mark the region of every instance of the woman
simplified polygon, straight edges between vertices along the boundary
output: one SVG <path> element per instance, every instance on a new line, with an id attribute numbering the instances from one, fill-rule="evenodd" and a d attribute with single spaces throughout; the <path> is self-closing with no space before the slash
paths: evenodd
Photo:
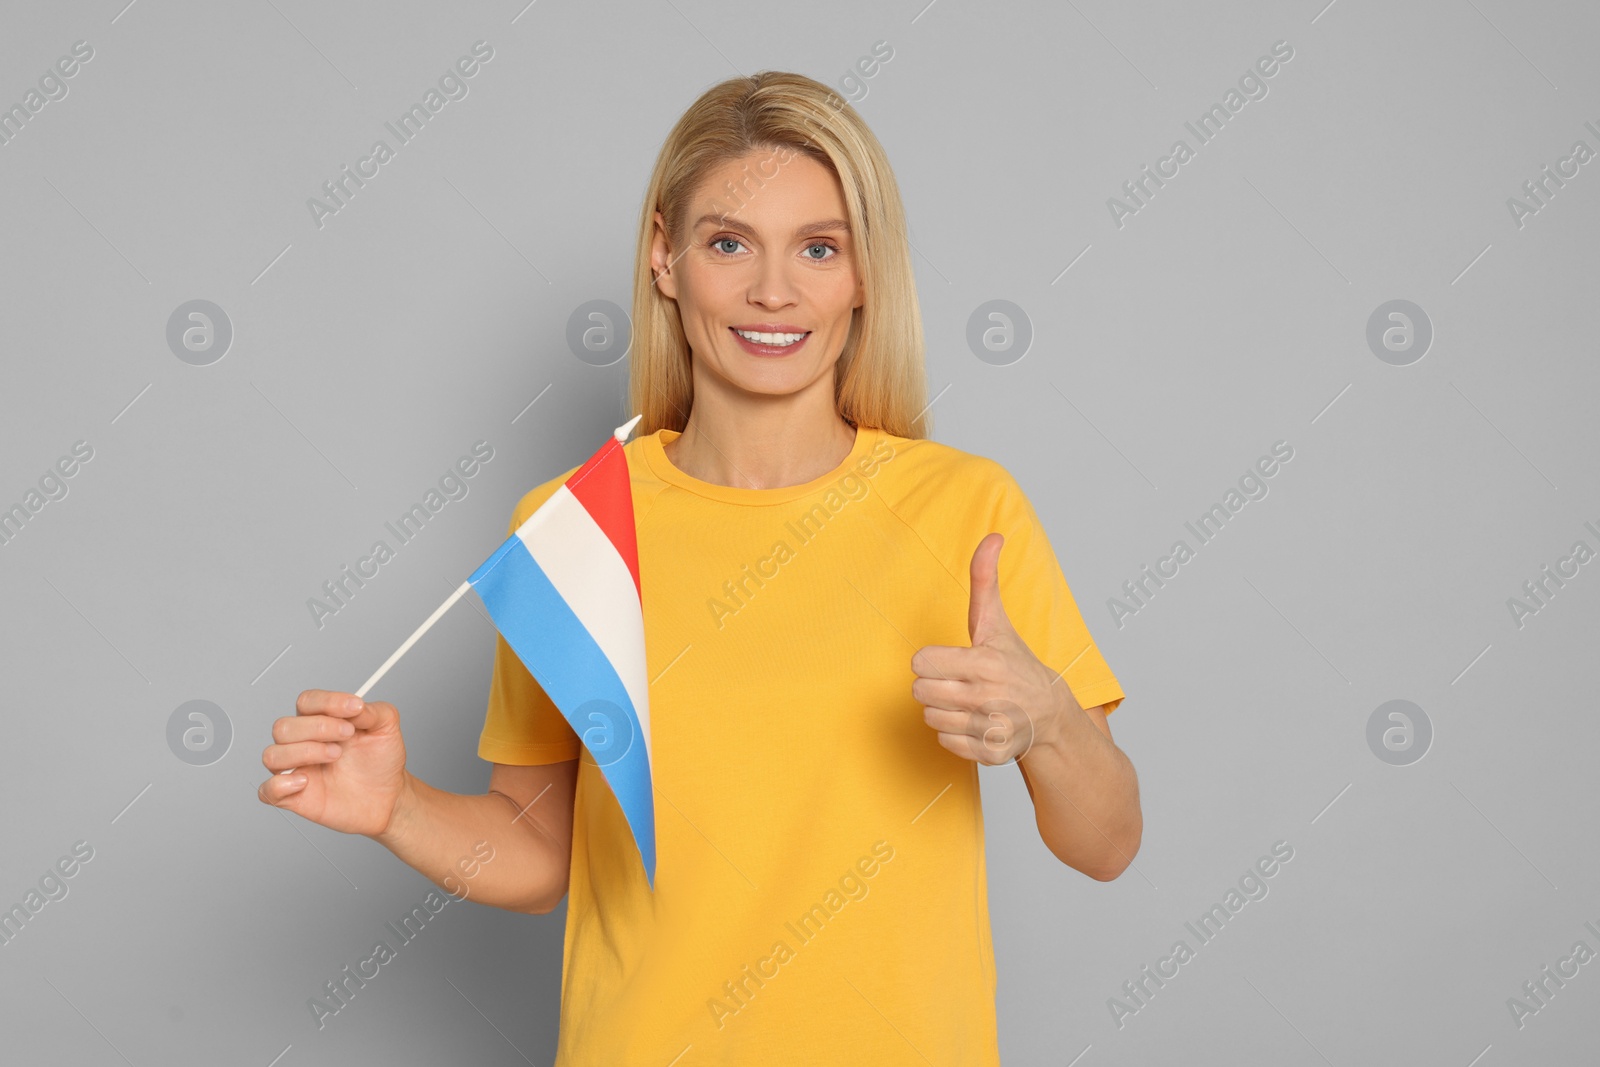
<path id="1" fill-rule="evenodd" d="M 626 452 L 634 494 L 649 663 L 658 865 L 652 893 L 620 810 L 579 738 L 500 637 L 480 755 L 494 765 L 486 795 L 446 794 L 408 774 L 394 705 L 321 690 L 303 692 L 262 757 L 272 776 L 261 799 L 341 831 L 370 835 L 438 884 L 461 891 L 461 859 L 487 840 L 494 860 L 473 866 L 472 899 L 513 910 L 545 914 L 569 895 L 558 1064 L 999 1063 L 977 765 L 1017 762 L 1035 804 L 1038 833 L 1057 858 L 1097 880 L 1118 877 L 1138 849 L 1141 827 L 1136 776 L 1105 723 L 1124 694 L 1090 638 L 1032 506 L 1000 464 L 928 440 L 922 340 L 900 196 L 883 150 L 855 111 L 811 78 L 768 72 L 715 85 L 686 112 L 662 147 L 643 206 L 636 264 L 630 410 L 645 416 Z M 509 534 L 570 475 L 571 469 L 528 493 L 513 511 Z"/>

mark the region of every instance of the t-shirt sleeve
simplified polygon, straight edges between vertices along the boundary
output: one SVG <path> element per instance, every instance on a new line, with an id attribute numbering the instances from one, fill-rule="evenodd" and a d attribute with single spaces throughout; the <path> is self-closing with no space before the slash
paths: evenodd
<path id="1" fill-rule="evenodd" d="M 504 638 L 497 632 L 490 692 L 485 721 L 478 748 L 479 757 L 490 762 L 511 765 L 538 765 L 578 759 L 582 743 L 561 713 Z M 516 506 L 506 536 L 513 534 L 520 524 L 564 482 L 565 476 L 529 492 Z"/>
<path id="2" fill-rule="evenodd" d="M 1104 705 L 1108 715 L 1123 701 L 1124 692 L 1088 631 L 1044 528 L 1029 500 L 1011 475 L 999 467 L 1000 490 L 989 529 L 1005 536 L 998 563 L 1002 604 L 1011 623 L 1035 655 L 1053 671 L 1059 671 L 1080 706 L 1087 708 Z M 975 550 L 977 542 L 967 547 L 967 567 Z"/>

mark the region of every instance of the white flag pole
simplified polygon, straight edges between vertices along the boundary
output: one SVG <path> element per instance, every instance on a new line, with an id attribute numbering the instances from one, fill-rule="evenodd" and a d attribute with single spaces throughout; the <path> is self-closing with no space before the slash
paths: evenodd
<path id="1" fill-rule="evenodd" d="M 465 581 L 428 617 L 354 694 L 363 699 L 370 690 L 405 653 L 430 629 L 435 622 L 467 592 L 471 589 L 471 581 Z"/>
<path id="2" fill-rule="evenodd" d="M 462 583 L 413 633 L 354 694 L 363 699 L 370 690 L 384 675 L 434 624 L 439 618 L 471 588 L 471 582 Z M 643 415 L 636 416 L 627 423 L 614 430 L 613 435 L 619 443 L 624 442 Z"/>
<path id="3" fill-rule="evenodd" d="M 403 643 L 354 694 L 364 700 L 367 693 L 412 646 L 428 631 L 443 614 L 471 589 L 471 580 L 462 583 Z M 643 417 L 642 413 L 614 430 L 613 435 L 619 443 L 625 443 L 631 432 Z M 278 773 L 287 775 L 294 772 L 294 767 Z"/>
<path id="4" fill-rule="evenodd" d="M 354 694 L 364 700 L 366 695 L 371 689 L 390 669 L 435 623 L 453 605 L 471 588 L 470 580 L 462 583 L 405 641 Z M 296 768 L 290 768 L 278 773 L 284 775 L 291 774 Z"/>

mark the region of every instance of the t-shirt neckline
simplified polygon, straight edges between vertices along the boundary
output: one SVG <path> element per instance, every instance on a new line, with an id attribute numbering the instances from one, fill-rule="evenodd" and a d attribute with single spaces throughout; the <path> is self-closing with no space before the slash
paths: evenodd
<path id="1" fill-rule="evenodd" d="M 698 479 L 682 471 L 673 464 L 665 452 L 665 445 L 681 436 L 681 432 L 664 428 L 641 438 L 644 458 L 655 476 L 667 483 L 708 498 L 728 503 L 746 505 L 768 505 L 785 503 L 816 493 L 828 487 L 852 469 L 875 447 L 879 432 L 877 428 L 858 425 L 853 445 L 849 453 L 833 470 L 807 482 L 791 486 L 762 489 L 719 485 Z"/>

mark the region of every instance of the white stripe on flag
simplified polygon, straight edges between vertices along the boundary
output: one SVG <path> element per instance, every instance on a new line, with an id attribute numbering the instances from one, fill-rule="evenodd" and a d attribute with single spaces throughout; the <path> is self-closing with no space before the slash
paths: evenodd
<path id="1" fill-rule="evenodd" d="M 564 483 L 517 531 L 516 535 L 611 663 L 635 708 L 647 756 L 651 753 L 647 667 L 644 644 L 642 609 L 631 572 L 610 540 Z"/>

